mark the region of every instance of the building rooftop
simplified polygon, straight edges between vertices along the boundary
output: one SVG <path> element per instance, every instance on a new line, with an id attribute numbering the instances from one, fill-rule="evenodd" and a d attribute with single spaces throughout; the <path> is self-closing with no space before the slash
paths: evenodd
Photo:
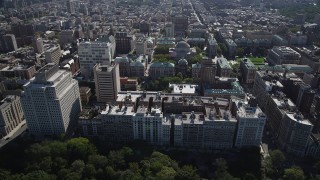
<path id="1" fill-rule="evenodd" d="M 169 87 L 174 89 L 171 91 L 174 93 L 190 94 L 195 94 L 197 93 L 198 85 L 188 84 L 169 84 Z"/>
<path id="2" fill-rule="evenodd" d="M 232 69 L 228 62 L 226 58 L 217 58 L 217 62 L 220 66 L 221 68 L 226 69 Z"/>
<path id="3" fill-rule="evenodd" d="M 114 106 L 108 105 L 105 110 L 101 111 L 101 114 L 104 115 L 127 115 L 129 116 L 134 114 L 133 107 L 131 106 L 122 106 L 121 108 L 118 106 Z"/>

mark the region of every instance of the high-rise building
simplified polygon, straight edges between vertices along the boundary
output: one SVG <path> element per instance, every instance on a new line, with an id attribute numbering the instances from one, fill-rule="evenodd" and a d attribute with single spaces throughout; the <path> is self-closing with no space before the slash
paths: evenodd
<path id="1" fill-rule="evenodd" d="M 307 84 L 303 83 L 298 83 L 299 91 L 296 102 L 297 107 L 299 107 L 300 111 L 303 113 L 309 113 L 310 111 L 311 105 L 312 105 L 315 94 L 315 91 L 311 89 L 311 86 Z"/>
<path id="2" fill-rule="evenodd" d="M 116 100 L 118 92 L 121 90 L 120 87 L 120 83 L 119 66 L 118 64 L 112 65 L 106 65 L 96 64 L 93 69 L 94 73 L 95 91 L 96 91 L 97 101 L 100 102 L 111 102 L 115 100 Z"/>
<path id="3" fill-rule="evenodd" d="M 110 64 L 115 53 L 115 40 L 113 36 L 104 36 L 95 41 L 84 41 L 79 44 L 78 51 L 80 67 L 81 72 L 82 76 L 86 79 L 92 79 L 93 77 L 93 67 L 98 63 L 109 65 L 111 65 Z"/>
<path id="4" fill-rule="evenodd" d="M 133 41 L 135 40 L 135 36 L 131 35 L 130 35 L 126 32 L 116 32 L 115 38 L 116 40 L 116 50 L 117 54 L 127 54 L 132 50 L 134 49 Z"/>
<path id="5" fill-rule="evenodd" d="M 60 59 L 61 55 L 61 51 L 60 46 L 54 46 L 45 51 L 45 57 L 46 63 L 52 63 L 59 64 Z"/>
<path id="6" fill-rule="evenodd" d="M 69 0 L 66 2 L 67 10 L 68 12 L 72 14 L 76 13 L 75 12 L 75 4 L 74 0 Z"/>
<path id="7" fill-rule="evenodd" d="M 72 129 L 75 124 L 79 114 L 82 108 L 81 104 L 79 88 L 77 81 L 73 79 L 71 73 L 64 70 L 59 70 L 59 66 L 57 64 L 49 63 L 40 69 L 30 81 L 23 86 L 23 90 L 21 98 L 23 110 L 26 118 L 26 120 L 30 133 L 37 135 L 58 135 L 62 133 L 66 133 L 68 129 Z"/>
<path id="8" fill-rule="evenodd" d="M 215 81 L 216 69 L 216 63 L 210 58 L 206 58 L 208 59 L 203 59 L 201 62 L 200 78 L 202 86 L 203 85 L 213 85 Z"/>
<path id="9" fill-rule="evenodd" d="M 44 50 L 43 42 L 42 38 L 34 37 L 32 42 L 33 46 L 35 52 L 41 54 Z"/>
<path id="10" fill-rule="evenodd" d="M 0 137 L 3 137 L 7 135 L 8 134 L 23 121 L 24 117 L 23 111 L 21 106 L 20 97 L 18 96 L 12 95 L 10 95 L 6 97 L 0 102 Z"/>
<path id="11" fill-rule="evenodd" d="M 171 23 L 171 22 L 167 22 L 169 23 L 166 23 L 165 28 L 165 37 L 174 37 L 174 24 Z"/>
<path id="12" fill-rule="evenodd" d="M 59 35 L 59 43 L 62 47 L 63 46 L 66 44 L 74 42 L 74 31 L 72 30 L 64 30 L 60 32 Z"/>
<path id="13" fill-rule="evenodd" d="M 174 30 L 175 36 L 178 36 L 185 37 L 186 33 L 186 31 L 188 28 L 189 23 L 188 21 L 188 17 L 186 16 L 179 15 L 174 17 L 173 18 Z"/>
<path id="14" fill-rule="evenodd" d="M 6 34 L 1 37 L 1 40 L 0 51 L 5 53 L 8 52 L 15 51 L 19 48 L 17 46 L 17 42 L 15 36 L 16 35 L 11 34 Z"/>

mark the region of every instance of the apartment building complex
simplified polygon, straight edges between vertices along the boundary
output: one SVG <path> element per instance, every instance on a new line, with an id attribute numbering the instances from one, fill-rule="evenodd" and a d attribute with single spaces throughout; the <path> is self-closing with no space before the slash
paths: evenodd
<path id="1" fill-rule="evenodd" d="M 107 105 L 106 109 L 101 111 L 97 117 L 91 119 L 84 117 L 80 117 L 80 124 L 83 135 L 90 137 L 97 136 L 103 139 L 111 141 L 121 141 L 142 140 L 155 145 L 189 148 L 194 149 L 218 150 L 235 147 L 256 146 L 260 145 L 266 117 L 254 101 L 247 102 L 242 99 L 234 97 L 230 100 L 218 98 L 214 99 L 209 97 L 185 96 L 179 93 L 163 94 L 159 92 L 136 92 L 119 92 L 115 105 Z"/>

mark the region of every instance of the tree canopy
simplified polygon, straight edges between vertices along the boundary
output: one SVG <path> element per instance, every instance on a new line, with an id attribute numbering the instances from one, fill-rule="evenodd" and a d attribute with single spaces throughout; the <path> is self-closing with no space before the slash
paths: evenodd
<path id="1" fill-rule="evenodd" d="M 60 179 L 69 180 L 92 179 L 163 179 L 200 179 L 196 169 L 193 166 L 187 165 L 180 167 L 179 164 L 168 156 L 159 152 L 155 151 L 149 156 L 149 155 L 144 156 L 142 160 L 137 160 L 137 152 L 128 147 L 124 147 L 118 150 L 113 150 L 109 152 L 107 156 L 99 154 L 96 147 L 86 138 L 74 138 L 64 142 L 60 141 L 45 141 L 41 143 L 35 143 L 25 150 L 24 155 L 27 158 L 20 161 L 24 164 L 24 169 L 20 172 L 8 169 L 0 169 L 0 179 L 7 180 L 13 179 L 30 180 L 51 180 Z"/>

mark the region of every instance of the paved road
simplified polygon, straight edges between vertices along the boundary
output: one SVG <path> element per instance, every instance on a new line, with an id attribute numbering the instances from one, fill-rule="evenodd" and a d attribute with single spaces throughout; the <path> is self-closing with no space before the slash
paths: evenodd
<path id="1" fill-rule="evenodd" d="M 6 136 L 4 138 L 0 139 L 0 148 L 1 148 L 11 141 L 13 140 L 24 132 L 25 132 L 27 128 L 27 124 L 26 126 L 25 121 L 22 121 L 13 131 Z"/>

